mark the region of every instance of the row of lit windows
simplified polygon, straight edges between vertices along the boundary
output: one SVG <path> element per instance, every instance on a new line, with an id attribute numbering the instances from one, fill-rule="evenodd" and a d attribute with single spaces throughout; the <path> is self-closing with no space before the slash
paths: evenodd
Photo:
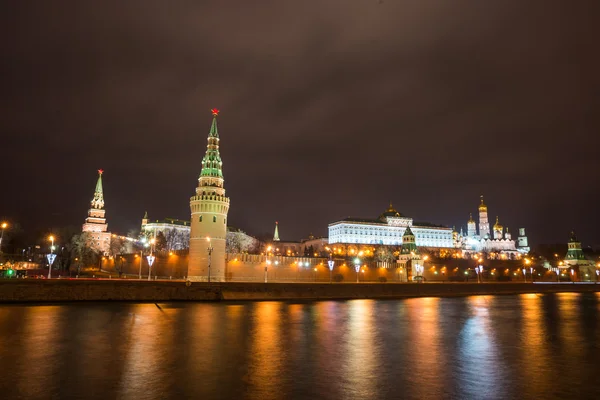
<path id="1" fill-rule="evenodd" d="M 213 216 L 213 223 L 216 223 L 217 221 L 217 217 L 215 216 Z M 201 214 L 199 217 L 199 222 L 202 222 L 203 221 L 203 217 Z M 223 223 L 226 224 L 226 218 L 223 218 Z"/>

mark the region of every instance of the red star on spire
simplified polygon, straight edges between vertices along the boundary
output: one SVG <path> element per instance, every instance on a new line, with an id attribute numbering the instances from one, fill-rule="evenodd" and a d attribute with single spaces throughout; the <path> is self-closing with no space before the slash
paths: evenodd
<path id="1" fill-rule="evenodd" d="M 101 176 L 102 175 L 104 171 L 101 169 L 99 169 L 98 172 Z"/>
<path id="2" fill-rule="evenodd" d="M 213 108 L 212 110 L 211 108 L 212 115 L 216 117 L 219 113 L 221 111 L 215 108 Z"/>

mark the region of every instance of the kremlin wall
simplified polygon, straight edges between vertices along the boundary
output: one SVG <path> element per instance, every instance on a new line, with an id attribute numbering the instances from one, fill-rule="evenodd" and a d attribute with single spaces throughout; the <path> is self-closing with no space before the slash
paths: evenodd
<path id="1" fill-rule="evenodd" d="M 120 238 L 129 240 L 131 252 L 142 250 L 140 254 L 128 254 L 121 250 L 116 258 L 110 257 L 111 236 L 105 216 L 101 169 L 99 175 L 90 209 L 82 231 L 89 235 L 89 245 L 103 255 L 97 274 L 110 277 L 139 278 L 147 279 L 150 262 L 152 279 L 185 279 L 191 281 L 231 282 L 330 282 L 382 282 L 507 281 L 575 279 L 573 268 L 577 270 L 578 280 L 594 280 L 596 273 L 594 263 L 588 263 L 581 251 L 581 245 L 572 233 L 569 245 L 569 252 L 558 268 L 534 269 L 530 259 L 522 259 L 530 251 L 524 228 L 520 228 L 518 240 L 513 240 L 509 231 L 500 225 L 498 216 L 494 226 L 490 230 L 487 207 L 481 197 L 479 208 L 479 229 L 471 216 L 468 221 L 466 233 L 435 224 L 416 222 L 395 210 L 392 205 L 376 219 L 347 218 L 329 225 L 329 238 L 315 238 L 302 242 L 280 242 L 277 222 L 273 240 L 261 249 L 257 240 L 240 231 L 229 228 L 227 218 L 231 200 L 225 195 L 223 164 L 220 155 L 220 138 L 217 126 L 218 109 L 212 109 L 213 116 L 198 182 L 190 202 L 190 221 L 182 221 L 173 219 L 150 222 L 146 214 L 142 220 L 140 238 Z M 252 243 L 253 251 L 232 252 L 229 245 L 230 235 L 237 235 L 237 240 Z M 169 251 L 156 251 L 153 247 L 158 234 L 174 238 Z M 383 249 L 387 252 L 387 257 L 376 257 L 375 252 Z M 309 257 L 302 257 L 309 249 L 316 251 Z M 329 267 L 332 260 L 334 265 L 331 273 Z"/>

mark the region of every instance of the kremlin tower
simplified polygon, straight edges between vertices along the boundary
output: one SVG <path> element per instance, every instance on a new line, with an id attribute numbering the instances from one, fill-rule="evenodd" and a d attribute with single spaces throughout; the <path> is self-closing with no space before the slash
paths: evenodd
<path id="1" fill-rule="evenodd" d="M 479 235 L 481 239 L 490 238 L 490 230 L 487 212 L 487 207 L 484 203 L 483 198 L 483 194 L 481 197 L 481 202 L 479 206 Z"/>
<path id="2" fill-rule="evenodd" d="M 88 216 L 82 227 L 82 232 L 89 234 L 89 243 L 90 247 L 103 253 L 109 252 L 111 234 L 107 230 L 107 225 L 105 215 L 103 194 L 102 179 L 103 170 L 98 170 L 99 174 L 93 198 L 91 202 L 91 207 L 88 212 Z"/>
<path id="3" fill-rule="evenodd" d="M 195 196 L 191 197 L 190 202 L 191 213 L 188 276 L 189 280 L 208 280 L 209 276 L 211 281 L 225 281 L 225 267 L 227 220 L 230 199 L 225 196 L 224 182 L 222 170 L 222 163 L 219 151 L 219 138 L 217 126 L 217 117 L 220 110 L 212 109 L 213 119 L 208 138 L 207 150 L 202 162 L 202 167 Z"/>
<path id="4" fill-rule="evenodd" d="M 276 224 L 274 234 L 273 241 L 280 241 L 278 229 L 278 223 L 276 220 Z"/>

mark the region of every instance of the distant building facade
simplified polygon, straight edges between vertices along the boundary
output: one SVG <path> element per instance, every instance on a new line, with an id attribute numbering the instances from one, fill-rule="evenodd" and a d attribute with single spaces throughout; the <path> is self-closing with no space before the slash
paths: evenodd
<path id="1" fill-rule="evenodd" d="M 370 219 L 348 218 L 329 224 L 329 244 L 344 243 L 349 244 L 402 245 L 404 232 L 410 227 L 415 237 L 416 246 L 438 248 L 454 248 L 453 230 L 447 227 L 425 223 L 413 223 L 413 219 L 402 215 L 393 208 L 391 203 L 389 208 L 376 219 Z"/>
<path id="2" fill-rule="evenodd" d="M 172 218 L 168 218 L 161 220 L 150 221 L 146 212 L 142 220 L 141 233 L 146 235 L 155 237 L 160 232 L 165 238 L 168 251 L 169 250 L 183 250 L 189 248 L 190 228 L 190 221 L 181 220 Z"/>

